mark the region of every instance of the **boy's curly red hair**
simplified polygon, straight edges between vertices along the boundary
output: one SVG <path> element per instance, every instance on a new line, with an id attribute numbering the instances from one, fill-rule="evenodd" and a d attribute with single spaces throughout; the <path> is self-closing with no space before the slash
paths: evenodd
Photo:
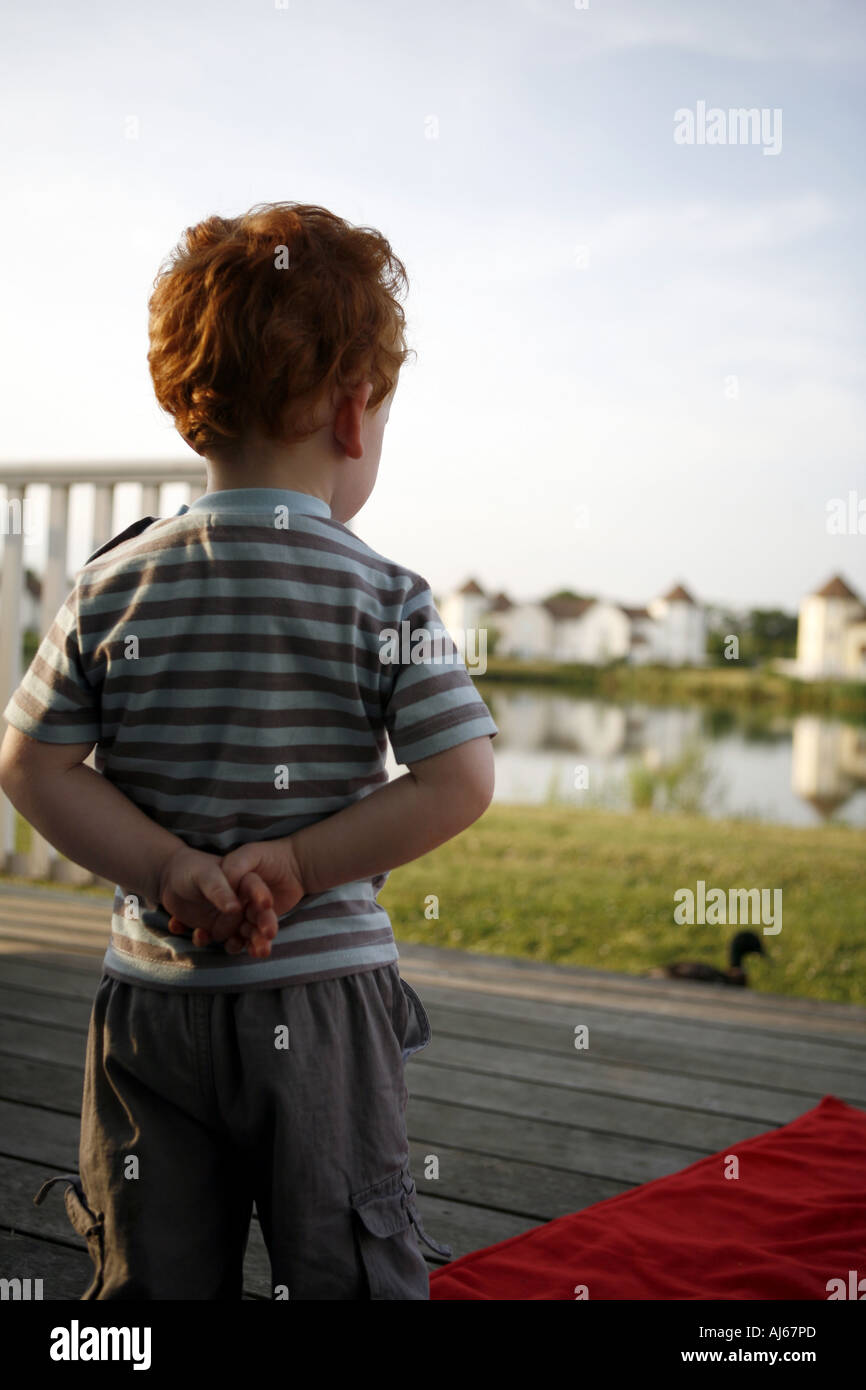
<path id="1" fill-rule="evenodd" d="M 405 318 L 398 296 L 409 286 L 405 268 L 381 233 L 370 227 L 356 227 L 320 206 L 284 202 L 257 205 L 235 219 L 212 216 L 187 230 L 158 273 L 149 302 L 149 367 L 159 405 L 171 415 L 180 434 L 199 453 L 252 427 L 269 438 L 291 443 L 307 437 L 321 422 L 315 419 L 317 405 L 331 390 L 370 381 L 374 384 L 367 408 L 374 411 L 394 387 L 406 357 Z"/>

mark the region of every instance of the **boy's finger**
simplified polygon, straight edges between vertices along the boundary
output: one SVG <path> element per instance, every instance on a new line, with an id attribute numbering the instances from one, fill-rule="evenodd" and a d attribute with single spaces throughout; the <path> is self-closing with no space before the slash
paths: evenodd
<path id="1" fill-rule="evenodd" d="M 249 941 L 257 931 L 263 938 L 272 939 L 278 932 L 278 920 L 273 910 L 269 908 L 258 911 L 253 907 L 248 907 L 246 917 L 237 930 L 237 934 Z"/>
<path id="2" fill-rule="evenodd" d="M 273 898 L 270 888 L 256 871 L 252 870 L 244 875 L 238 886 L 238 892 L 247 902 L 248 909 L 252 905 L 261 910 L 273 906 Z"/>
<path id="3" fill-rule="evenodd" d="M 245 926 L 250 924 L 261 929 L 269 928 L 269 935 L 275 935 L 277 928 L 277 918 L 273 908 L 273 892 L 257 872 L 251 871 L 244 878 L 239 886 L 239 894 L 247 900 L 244 925 L 242 929 L 244 935 L 250 935 Z"/>
<path id="4" fill-rule="evenodd" d="M 273 938 L 278 932 L 278 919 L 273 909 L 269 908 L 258 913 L 255 919 L 251 924 L 254 929 L 269 939 Z M 250 922 L 249 909 L 246 922 Z"/>
<path id="5" fill-rule="evenodd" d="M 217 943 L 223 943 L 238 932 L 238 927 L 244 916 L 244 908 L 240 905 L 237 910 L 228 913 L 218 912 L 211 921 L 206 924 L 206 928 L 209 932 L 212 940 Z"/>
<path id="6" fill-rule="evenodd" d="M 266 937 L 259 931 L 255 931 L 250 939 L 249 948 L 250 953 L 258 958 L 265 958 L 271 955 L 271 944 L 270 939 Z"/>
<path id="7" fill-rule="evenodd" d="M 222 912 L 227 913 L 240 910 L 241 906 L 226 876 L 216 863 L 202 870 L 197 879 L 197 883 L 199 890 L 206 899 Z"/>

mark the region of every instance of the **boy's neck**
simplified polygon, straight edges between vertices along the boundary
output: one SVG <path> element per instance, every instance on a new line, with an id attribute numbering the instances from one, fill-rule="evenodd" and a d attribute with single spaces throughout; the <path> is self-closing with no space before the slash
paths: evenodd
<path id="1" fill-rule="evenodd" d="M 260 488 L 291 490 L 318 497 L 330 506 L 333 492 L 333 482 L 322 460 L 288 459 L 283 451 L 282 458 L 268 457 L 267 451 L 249 450 L 250 458 L 236 458 L 231 461 L 206 457 L 207 471 L 207 492 L 212 493 L 231 489 Z"/>

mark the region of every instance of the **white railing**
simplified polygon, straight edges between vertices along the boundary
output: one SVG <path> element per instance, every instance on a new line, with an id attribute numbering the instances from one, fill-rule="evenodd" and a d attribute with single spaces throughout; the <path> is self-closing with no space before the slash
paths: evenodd
<path id="1" fill-rule="evenodd" d="M 114 521 L 115 487 L 120 484 L 139 484 L 140 500 L 134 516 L 161 516 L 161 489 L 164 484 L 186 484 L 189 502 L 206 490 L 205 462 L 128 461 L 85 464 L 63 463 L 0 464 L 0 482 L 7 494 L 2 510 L 3 557 L 0 572 L 0 713 L 22 677 L 23 602 L 25 578 L 24 543 L 39 539 L 28 532 L 30 506 L 29 487 L 49 486 L 45 566 L 43 574 L 38 630 L 40 639 L 50 626 L 70 588 L 68 560 L 70 488 L 76 485 L 89 485 L 93 491 L 92 523 L 85 558 L 123 527 Z M 91 882 L 93 876 L 62 859 L 35 831 L 31 832 L 31 851 L 27 854 L 16 853 L 16 821 L 14 809 L 0 792 L 0 868 L 20 876 L 78 882 Z M 6 722 L 0 718 L 0 733 Z"/>

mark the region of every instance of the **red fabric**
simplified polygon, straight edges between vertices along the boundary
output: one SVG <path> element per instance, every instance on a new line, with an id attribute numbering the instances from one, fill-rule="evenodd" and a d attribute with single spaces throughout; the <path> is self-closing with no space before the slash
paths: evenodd
<path id="1" fill-rule="evenodd" d="M 841 1278 L 849 1285 L 849 1269 L 866 1279 L 866 1113 L 827 1095 L 819 1105 L 785 1126 L 738 1143 L 675 1174 L 669 1175 L 454 1261 L 431 1275 L 431 1300 L 574 1300 L 576 1285 L 587 1285 L 589 1300 L 827 1300 L 827 1280 Z M 732 1154 L 739 1159 L 739 1179 L 725 1179 L 725 1158 Z"/>

